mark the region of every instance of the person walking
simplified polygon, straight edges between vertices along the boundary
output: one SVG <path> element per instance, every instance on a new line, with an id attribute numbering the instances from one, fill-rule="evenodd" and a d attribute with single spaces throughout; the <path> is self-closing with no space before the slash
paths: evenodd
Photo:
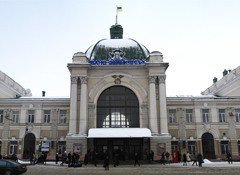
<path id="1" fill-rule="evenodd" d="M 183 157 L 183 166 L 187 166 L 187 156 L 184 152 Z"/>
<path id="2" fill-rule="evenodd" d="M 198 164 L 197 165 L 198 160 L 197 162 L 197 157 L 195 153 L 193 153 L 192 157 L 192 161 L 193 161 L 192 165 L 193 167 L 196 163 L 196 167 Z"/>
<path id="3" fill-rule="evenodd" d="M 202 167 L 203 159 L 203 157 L 201 153 L 200 152 L 197 156 L 198 163 L 199 167 Z"/>
<path id="4" fill-rule="evenodd" d="M 105 155 L 103 167 L 106 169 L 104 170 L 109 170 L 109 158 L 106 152 Z"/>
<path id="5" fill-rule="evenodd" d="M 229 165 L 231 163 L 232 165 L 232 156 L 230 152 L 228 150 L 226 155 Z"/>
<path id="6" fill-rule="evenodd" d="M 139 160 L 139 156 L 137 152 L 135 152 L 134 157 L 134 165 L 135 167 L 137 163 L 139 167 L 140 165 Z"/>
<path id="7" fill-rule="evenodd" d="M 57 154 L 56 152 L 55 159 L 55 163 L 58 164 L 59 158 L 58 152 Z"/>

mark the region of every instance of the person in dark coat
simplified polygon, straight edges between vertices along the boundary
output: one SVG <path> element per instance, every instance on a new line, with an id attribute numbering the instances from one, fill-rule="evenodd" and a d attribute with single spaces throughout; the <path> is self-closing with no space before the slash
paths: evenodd
<path id="1" fill-rule="evenodd" d="M 139 160 L 139 156 L 137 152 L 135 152 L 134 157 L 134 165 L 135 167 L 137 163 L 139 167 L 140 165 Z"/>
<path id="2" fill-rule="evenodd" d="M 230 152 L 228 150 L 226 155 L 229 165 L 231 163 L 232 165 L 232 156 Z"/>
<path id="3" fill-rule="evenodd" d="M 185 153 L 183 155 L 183 166 L 187 166 L 187 157 Z"/>
<path id="4" fill-rule="evenodd" d="M 197 165 L 198 160 L 197 162 L 197 157 L 195 153 L 193 153 L 192 160 L 193 161 L 192 165 L 193 167 L 196 163 L 196 167 L 198 164 Z"/>
<path id="5" fill-rule="evenodd" d="M 55 159 L 55 163 L 58 164 L 59 158 L 58 152 L 57 154 L 56 152 Z"/>
<path id="6" fill-rule="evenodd" d="M 107 154 L 107 152 L 105 155 L 103 167 L 106 169 L 104 170 L 109 170 L 109 158 Z"/>
<path id="7" fill-rule="evenodd" d="M 92 154 L 92 160 L 95 167 L 97 167 L 97 162 L 98 164 L 97 157 L 97 152 L 94 150 Z"/>
<path id="8" fill-rule="evenodd" d="M 202 167 L 203 159 L 203 157 L 201 153 L 200 152 L 197 156 L 198 163 L 199 167 Z"/>

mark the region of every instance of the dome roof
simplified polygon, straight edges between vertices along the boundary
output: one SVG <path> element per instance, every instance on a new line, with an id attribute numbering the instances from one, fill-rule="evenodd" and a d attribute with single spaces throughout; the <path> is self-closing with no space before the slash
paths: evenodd
<path id="1" fill-rule="evenodd" d="M 119 38 L 121 39 L 103 39 L 99 41 L 94 45 L 93 45 L 86 51 L 86 55 L 89 59 L 90 61 L 95 60 L 134 60 L 138 59 L 142 60 L 146 60 L 149 54 L 149 52 L 147 48 L 136 41 L 132 39 L 123 39 Z"/>

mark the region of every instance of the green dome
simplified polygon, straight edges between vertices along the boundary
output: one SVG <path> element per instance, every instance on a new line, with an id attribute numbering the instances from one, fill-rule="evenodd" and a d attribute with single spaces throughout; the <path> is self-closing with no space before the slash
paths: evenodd
<path id="1" fill-rule="evenodd" d="M 147 48 L 140 44 L 136 41 L 132 39 L 105 39 L 98 41 L 95 45 L 91 46 L 86 52 L 86 56 L 88 57 L 90 61 L 95 60 L 146 60 L 149 54 L 149 52 Z"/>

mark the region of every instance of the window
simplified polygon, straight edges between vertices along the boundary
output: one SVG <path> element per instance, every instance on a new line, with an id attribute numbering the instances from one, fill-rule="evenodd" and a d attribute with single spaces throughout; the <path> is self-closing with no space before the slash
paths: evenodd
<path id="1" fill-rule="evenodd" d="M 188 152 L 191 154 L 195 154 L 196 148 L 196 142 L 194 141 L 188 141 Z"/>
<path id="2" fill-rule="evenodd" d="M 240 155 L 240 141 L 238 141 L 238 155 Z"/>
<path id="3" fill-rule="evenodd" d="M 240 122 L 240 109 L 235 109 L 236 122 Z"/>
<path id="4" fill-rule="evenodd" d="M 176 123 L 177 122 L 176 119 L 176 109 L 169 109 L 169 123 Z"/>
<path id="5" fill-rule="evenodd" d="M 208 123 L 209 121 L 209 109 L 202 109 L 202 120 L 204 123 Z"/>
<path id="6" fill-rule="evenodd" d="M 13 111 L 13 115 L 12 122 L 15 123 L 19 123 L 19 111 Z"/>
<path id="7" fill-rule="evenodd" d="M 3 110 L 0 110 L 0 123 L 3 123 Z"/>
<path id="8" fill-rule="evenodd" d="M 225 113 L 225 109 L 219 109 L 219 122 L 221 123 L 226 122 Z"/>
<path id="9" fill-rule="evenodd" d="M 179 146 L 177 145 L 179 145 L 178 141 L 171 141 L 171 147 L 172 153 L 174 151 L 178 151 Z"/>
<path id="10" fill-rule="evenodd" d="M 193 117 L 192 116 L 193 110 L 191 109 L 186 109 L 186 122 L 188 123 L 192 123 L 193 121 Z"/>
<path id="11" fill-rule="evenodd" d="M 59 117 L 59 123 L 63 123 L 61 124 L 67 123 L 67 110 L 60 110 Z"/>
<path id="12" fill-rule="evenodd" d="M 33 110 L 29 110 L 28 113 L 28 121 L 26 122 L 30 123 L 34 123 L 35 113 L 35 111 Z"/>
<path id="13" fill-rule="evenodd" d="M 228 141 L 221 141 L 221 152 L 222 154 L 226 154 L 229 150 L 229 148 Z"/>
<path id="14" fill-rule="evenodd" d="M 97 127 L 100 128 L 104 127 L 103 128 L 107 127 L 111 128 L 122 127 L 139 127 L 139 103 L 137 97 L 134 92 L 130 89 L 122 86 L 111 86 L 113 87 L 108 88 L 102 92 L 97 102 Z"/>
<path id="15" fill-rule="evenodd" d="M 49 110 L 44 110 L 44 118 L 43 122 L 46 123 L 50 123 L 50 115 L 51 111 Z"/>
<path id="16" fill-rule="evenodd" d="M 17 150 L 18 144 L 17 146 L 17 141 L 11 141 L 9 147 L 9 155 L 16 154 L 17 154 Z"/>

